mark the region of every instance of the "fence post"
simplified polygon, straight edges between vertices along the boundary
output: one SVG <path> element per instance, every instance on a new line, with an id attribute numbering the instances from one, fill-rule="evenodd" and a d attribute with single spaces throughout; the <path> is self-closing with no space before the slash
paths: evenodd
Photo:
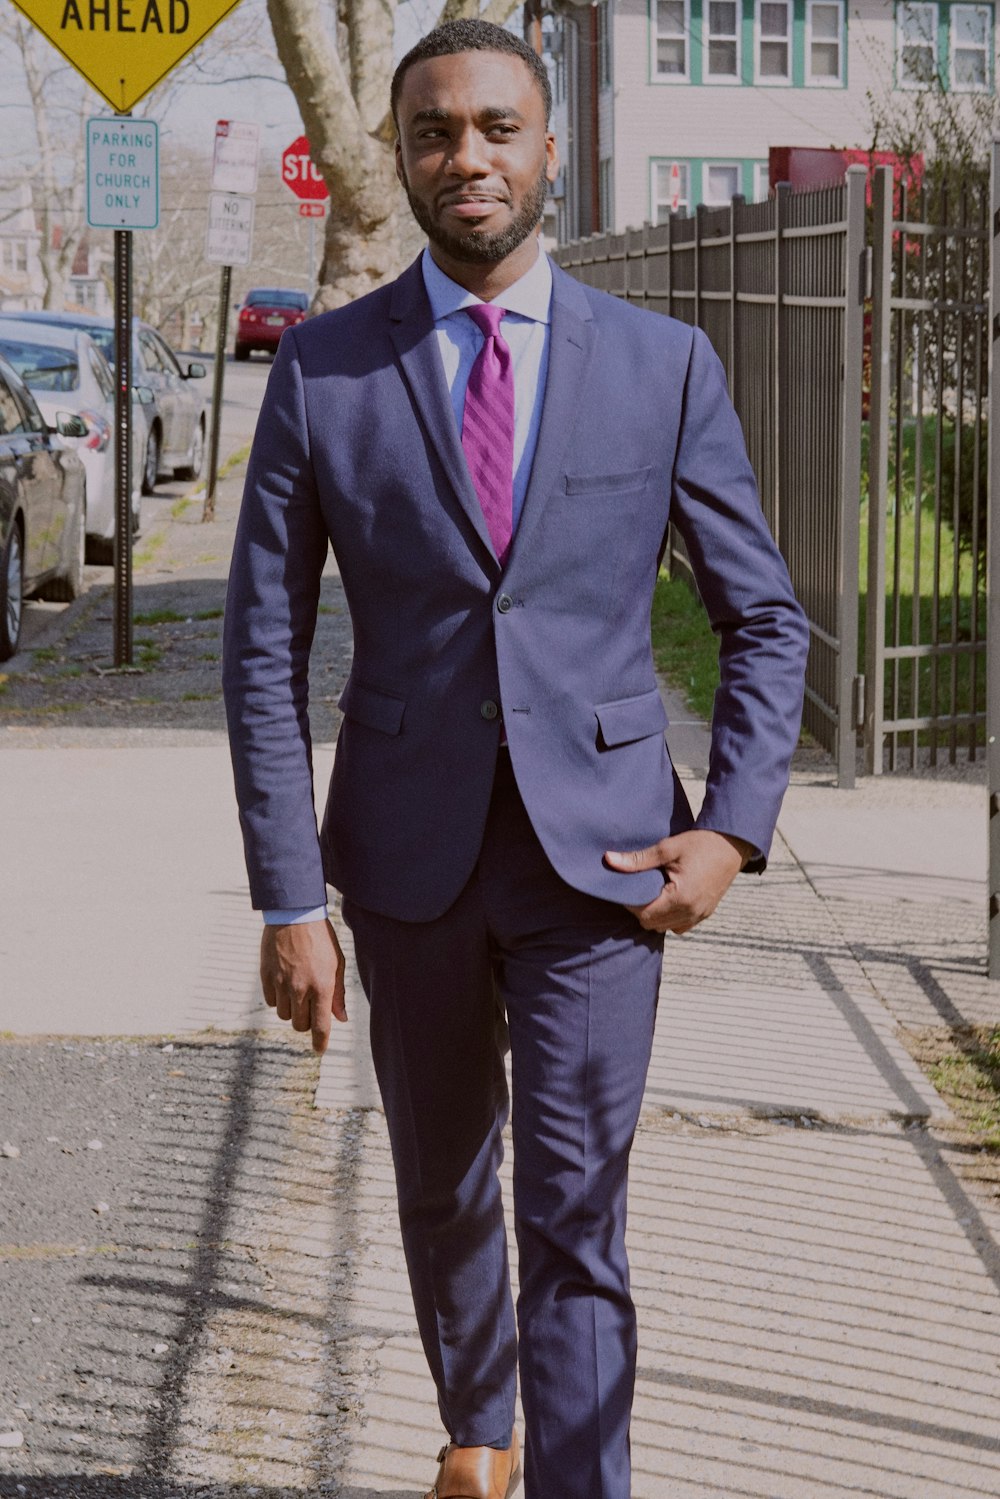
<path id="1" fill-rule="evenodd" d="M 847 790 L 855 785 L 858 714 L 857 701 L 860 537 L 863 335 L 866 270 L 865 241 L 865 199 L 867 172 L 862 165 L 849 166 L 846 176 L 845 296 L 842 348 L 842 406 L 840 416 L 841 501 L 840 506 L 840 571 L 838 594 L 838 692 L 837 696 L 838 786 Z"/>
<path id="2" fill-rule="evenodd" d="M 737 348 L 738 326 L 737 306 L 738 302 L 737 269 L 738 262 L 737 251 L 737 210 L 745 204 L 744 195 L 736 195 L 731 199 L 729 216 L 730 250 L 729 260 L 730 298 L 729 306 L 730 314 L 729 346 L 730 368 L 728 372 L 731 399 L 736 406 L 738 395 L 736 384 L 737 372 Z"/>
<path id="3" fill-rule="evenodd" d="M 780 548 L 782 537 L 781 513 L 782 475 L 782 415 L 783 373 L 782 343 L 783 323 L 783 301 L 785 290 L 783 231 L 787 221 L 790 183 L 785 182 L 776 184 L 774 199 L 774 356 L 772 362 L 772 396 L 771 405 L 773 416 L 774 446 L 774 483 L 773 528 L 774 539 Z"/>
<path id="4" fill-rule="evenodd" d="M 991 980 L 1000 981 L 1000 565 L 1000 377 L 997 366 L 997 343 L 1000 338 L 1000 185 L 1000 140 L 993 140 L 991 156 L 990 325 L 988 372 L 989 388 L 987 582 L 987 754 L 989 854 L 988 877 L 988 975 Z"/>
<path id="5" fill-rule="evenodd" d="M 694 326 L 699 328 L 703 327 L 702 320 L 701 293 L 702 287 L 701 262 L 702 236 L 702 229 L 705 210 L 705 205 L 699 203 L 695 210 L 695 233 L 693 249 L 694 262 L 693 271 L 694 293 Z"/>
<path id="6" fill-rule="evenodd" d="M 878 167 L 874 174 L 873 207 L 870 424 L 868 462 L 868 547 L 867 570 L 865 693 L 865 765 L 867 773 L 879 776 L 883 768 L 883 725 L 885 709 L 885 625 L 886 549 L 890 400 L 893 187 L 891 167 Z"/>

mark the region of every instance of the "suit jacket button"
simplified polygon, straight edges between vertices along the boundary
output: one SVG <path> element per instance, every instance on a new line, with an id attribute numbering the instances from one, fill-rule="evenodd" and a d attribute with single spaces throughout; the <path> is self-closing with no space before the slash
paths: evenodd
<path id="1" fill-rule="evenodd" d="M 503 593 L 498 597 L 497 604 L 497 608 L 500 613 L 506 613 L 510 611 L 513 606 L 513 600 L 509 594 Z"/>
<path id="2" fill-rule="evenodd" d="M 497 718 L 499 713 L 499 709 L 497 703 L 492 700 L 486 700 L 482 702 L 480 709 L 481 716 L 486 720 L 493 720 Z"/>

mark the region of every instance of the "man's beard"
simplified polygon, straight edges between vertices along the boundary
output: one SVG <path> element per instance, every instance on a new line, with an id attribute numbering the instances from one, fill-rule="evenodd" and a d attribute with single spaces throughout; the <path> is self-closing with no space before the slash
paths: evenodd
<path id="1" fill-rule="evenodd" d="M 518 213 L 506 229 L 495 233 L 480 233 L 472 229 L 454 234 L 444 229 L 431 215 L 424 204 L 412 195 L 404 171 L 403 184 L 411 209 L 418 224 L 431 242 L 454 260 L 471 264 L 496 264 L 512 254 L 536 228 L 542 217 L 548 192 L 547 170 L 544 166 L 534 187 L 525 197 Z"/>

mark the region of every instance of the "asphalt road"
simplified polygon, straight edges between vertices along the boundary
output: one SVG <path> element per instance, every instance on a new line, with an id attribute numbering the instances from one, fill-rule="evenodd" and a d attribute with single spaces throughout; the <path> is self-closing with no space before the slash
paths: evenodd
<path id="1" fill-rule="evenodd" d="M 270 355 L 253 355 L 249 361 L 237 365 L 230 357 L 227 361 L 223 392 L 223 406 L 220 445 L 220 463 L 232 452 L 242 447 L 252 439 L 271 363 Z M 141 529 L 146 533 L 163 514 L 193 487 L 191 481 L 175 479 L 158 483 L 153 495 L 143 497 Z M 67 605 L 30 601 L 26 604 L 20 651 L 31 650 Z M 84 575 L 85 590 L 108 582 L 111 577 L 111 567 L 87 565 Z M 206 406 L 210 408 L 214 359 L 199 353 L 198 358 L 208 367 L 208 374 L 204 382 Z M 202 478 L 207 473 L 207 452 Z"/>

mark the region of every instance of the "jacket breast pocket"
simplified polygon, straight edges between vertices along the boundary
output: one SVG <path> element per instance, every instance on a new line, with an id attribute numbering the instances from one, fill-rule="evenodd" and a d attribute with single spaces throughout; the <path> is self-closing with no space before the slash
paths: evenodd
<path id="1" fill-rule="evenodd" d="M 405 701 L 381 690 L 367 685 L 352 678 L 348 682 L 339 700 L 338 705 L 346 718 L 387 735 L 394 736 L 400 734 L 405 707 Z"/>
<path id="2" fill-rule="evenodd" d="M 647 485 L 651 471 L 651 466 L 628 471 L 606 474 L 568 474 L 564 476 L 564 491 L 569 495 L 599 494 L 613 496 L 643 489 Z"/>
<path id="3" fill-rule="evenodd" d="M 595 711 L 599 727 L 599 747 L 609 749 L 657 735 L 662 735 L 668 725 L 668 718 L 657 688 L 653 688 L 645 693 L 596 706 Z"/>

